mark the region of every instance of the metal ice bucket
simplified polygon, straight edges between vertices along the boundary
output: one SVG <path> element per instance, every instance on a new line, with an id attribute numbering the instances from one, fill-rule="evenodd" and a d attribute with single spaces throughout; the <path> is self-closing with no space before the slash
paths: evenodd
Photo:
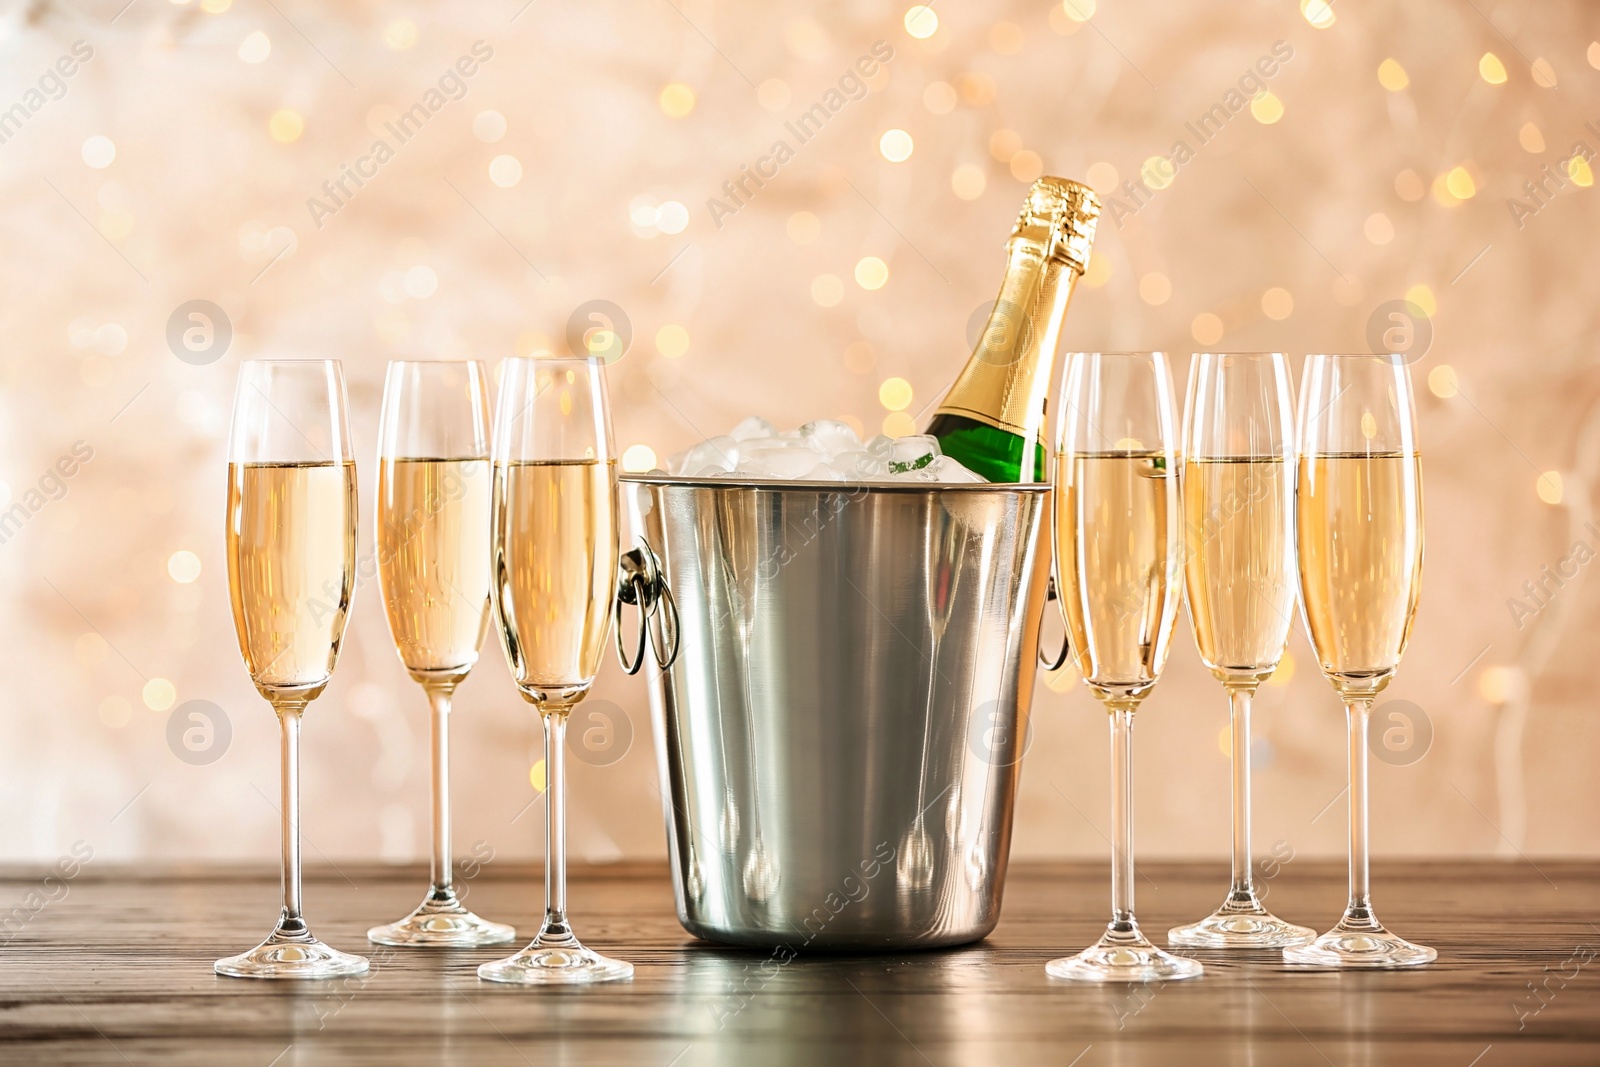
<path id="1" fill-rule="evenodd" d="M 651 698 L 678 917 L 687 931 L 710 940 L 790 949 L 885 950 L 960 944 L 984 937 L 998 921 L 1049 569 L 1048 486 L 741 482 L 642 475 L 622 478 L 635 530 L 644 543 L 631 560 L 669 590 L 680 621 L 680 653 L 665 671 L 652 663 Z"/>

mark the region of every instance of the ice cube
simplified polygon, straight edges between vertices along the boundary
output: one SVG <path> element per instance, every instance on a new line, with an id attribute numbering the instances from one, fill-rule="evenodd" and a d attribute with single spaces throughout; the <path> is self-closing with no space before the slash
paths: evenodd
<path id="1" fill-rule="evenodd" d="M 845 452 L 857 450 L 861 447 L 860 439 L 854 430 L 847 424 L 841 421 L 824 419 L 810 422 L 800 428 L 799 434 L 819 451 L 826 455 L 835 456 Z"/>
<path id="2" fill-rule="evenodd" d="M 943 454 L 937 439 L 928 435 L 910 435 L 893 440 L 888 462 L 890 471 L 897 474 L 918 470 L 926 467 L 936 458 Z"/>
<path id="3" fill-rule="evenodd" d="M 863 450 L 856 450 L 839 453 L 830 458 L 830 466 L 834 469 L 842 472 L 851 479 L 885 479 L 889 473 L 887 464 L 883 458 Z"/>
<path id="4" fill-rule="evenodd" d="M 809 473 L 804 476 L 804 480 L 811 481 L 820 481 L 843 482 L 854 480 L 854 476 L 850 472 L 836 468 L 831 462 L 826 462 L 816 467 Z"/>
<path id="5" fill-rule="evenodd" d="M 751 477 L 793 479 L 806 477 L 824 461 L 825 457 L 811 448 L 774 440 L 749 443 L 741 447 L 737 472 Z"/>
<path id="6" fill-rule="evenodd" d="M 694 446 L 683 455 L 682 460 L 672 468 L 676 474 L 691 474 L 704 477 L 703 471 L 713 467 L 719 472 L 729 472 L 738 465 L 741 447 L 731 436 L 719 436 L 708 439 Z"/>
<path id="7" fill-rule="evenodd" d="M 752 416 L 740 422 L 728 435 L 735 441 L 743 441 L 773 437 L 776 433 L 775 427 L 767 420 L 759 416 Z"/>
<path id="8" fill-rule="evenodd" d="M 929 476 L 928 480 L 941 483 L 988 483 L 986 479 L 967 468 L 952 457 L 941 455 L 936 457 L 925 467 L 916 473 Z"/>
<path id="9" fill-rule="evenodd" d="M 894 446 L 894 439 L 880 434 L 867 441 L 863 447 L 867 452 L 881 459 L 886 463 L 892 454 Z"/>

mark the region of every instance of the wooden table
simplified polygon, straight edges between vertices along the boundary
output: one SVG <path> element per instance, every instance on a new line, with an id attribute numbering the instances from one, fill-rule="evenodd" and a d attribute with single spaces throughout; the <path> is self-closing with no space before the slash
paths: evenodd
<path id="1" fill-rule="evenodd" d="M 368 979 L 312 984 L 215 978 L 211 961 L 254 945 L 276 917 L 277 875 L 267 870 L 121 868 L 97 860 L 65 883 L 52 883 L 43 908 L 5 913 L 41 887 L 42 870 L 0 870 L 0 945 L 0 1063 L 124 1065 L 503 1064 L 794 1065 L 1123 1064 L 1395 1064 L 1463 1067 L 1600 1062 L 1600 863 L 1380 863 L 1374 877 L 1380 915 L 1400 933 L 1439 949 L 1437 964 L 1411 972 L 1290 972 L 1268 952 L 1246 959 L 1203 952 L 1205 977 L 1162 987 L 1084 986 L 1047 979 L 1042 964 L 1097 937 L 1107 910 L 1106 864 L 1017 865 L 1011 870 L 1003 922 L 986 942 L 966 949 L 877 957 L 801 956 L 769 976 L 758 969 L 765 955 L 694 942 L 675 922 L 666 870 L 652 864 L 574 870 L 572 896 L 578 931 L 590 944 L 637 963 L 632 982 L 559 991 L 519 989 L 479 982 L 474 967 L 499 951 L 382 950 L 364 943 L 367 926 L 402 915 L 421 896 L 423 871 L 352 865 L 308 871 L 306 898 L 314 930 L 339 948 L 366 952 L 376 965 Z M 1149 933 L 1198 917 L 1220 900 L 1227 874 L 1220 865 L 1152 863 L 1140 867 L 1139 912 Z M 1270 902 L 1281 914 L 1320 928 L 1334 921 L 1343 903 L 1343 867 L 1301 859 L 1270 881 Z M 470 883 L 471 906 L 531 934 L 540 905 L 538 869 L 498 863 Z"/>

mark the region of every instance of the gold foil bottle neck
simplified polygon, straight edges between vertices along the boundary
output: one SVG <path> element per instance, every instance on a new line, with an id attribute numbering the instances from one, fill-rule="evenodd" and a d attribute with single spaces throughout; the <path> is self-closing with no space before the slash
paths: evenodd
<path id="1" fill-rule="evenodd" d="M 1043 246 L 1048 257 L 1063 261 L 1079 274 L 1086 271 L 1101 206 L 1097 195 L 1086 185 L 1059 177 L 1045 176 L 1036 180 L 1032 185 L 1011 235 L 1037 241 Z"/>

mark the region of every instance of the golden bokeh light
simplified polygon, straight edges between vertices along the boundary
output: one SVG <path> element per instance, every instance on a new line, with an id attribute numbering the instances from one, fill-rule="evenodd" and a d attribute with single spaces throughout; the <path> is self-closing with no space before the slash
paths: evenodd
<path id="1" fill-rule="evenodd" d="M 495 143 L 504 138 L 508 125 L 505 115 L 497 110 L 488 109 L 479 112 L 474 116 L 472 127 L 474 135 L 480 141 L 486 143 Z M 368 123 L 370 129 L 372 121 L 369 116 Z"/>
<path id="2" fill-rule="evenodd" d="M 1098 192 L 1103 193 L 1110 193 L 1116 189 L 1120 180 L 1120 176 L 1116 168 L 1108 162 L 1101 161 L 1090 165 L 1085 174 L 1088 184 Z"/>
<path id="3" fill-rule="evenodd" d="M 1536 492 L 1540 500 L 1551 505 L 1560 505 L 1563 495 L 1563 481 L 1561 473 L 1557 471 L 1546 471 L 1540 475 L 1536 482 Z"/>
<path id="4" fill-rule="evenodd" d="M 1449 171 L 1445 177 L 1445 184 L 1450 194 L 1459 200 L 1471 199 L 1476 193 L 1476 185 L 1472 177 L 1465 167 L 1457 166 Z"/>
<path id="5" fill-rule="evenodd" d="M 1210 312 L 1204 312 L 1194 317 L 1191 323 L 1191 335 L 1196 342 L 1205 345 L 1210 345 L 1220 341 L 1224 334 L 1224 324 L 1219 316 Z"/>
<path id="6" fill-rule="evenodd" d="M 838 305 L 843 298 L 844 289 L 843 284 L 837 276 L 830 274 L 822 274 L 813 279 L 810 290 L 813 301 L 821 307 L 832 307 Z"/>
<path id="7" fill-rule="evenodd" d="M 176 689 L 172 682 L 162 677 L 151 677 L 144 685 L 141 692 L 142 700 L 148 709 L 159 712 L 170 710 L 176 701 Z"/>
<path id="8" fill-rule="evenodd" d="M 1566 168 L 1569 178 L 1578 186 L 1587 188 L 1595 184 L 1591 164 L 1580 156 L 1574 156 L 1568 160 Z"/>
<path id="9" fill-rule="evenodd" d="M 382 37 L 385 45 L 392 50 L 399 51 L 409 50 L 417 43 L 419 32 L 416 23 L 409 19 L 401 18 L 388 23 L 383 30 Z"/>
<path id="10" fill-rule="evenodd" d="M 103 699 L 97 707 L 97 715 L 105 725 L 112 728 L 120 728 L 127 725 L 132 717 L 132 706 L 124 697 L 113 695 Z"/>
<path id="11" fill-rule="evenodd" d="M 913 139 L 907 131 L 897 128 L 891 128 L 883 133 L 879 140 L 879 150 L 884 159 L 896 163 L 903 162 L 912 156 L 914 148 Z"/>
<path id="12" fill-rule="evenodd" d="M 488 172 L 491 182 L 499 188 L 510 188 L 516 186 L 521 180 L 523 173 L 522 165 L 517 157 L 508 154 L 497 156 L 490 161 Z"/>
<path id="13" fill-rule="evenodd" d="M 1520 695 L 1525 687 L 1525 675 L 1521 669 L 1515 666 L 1493 665 L 1485 668 L 1479 676 L 1477 684 L 1478 693 L 1483 699 L 1492 704 L 1503 704 Z"/>
<path id="14" fill-rule="evenodd" d="M 988 37 L 990 49 L 1001 55 L 1012 55 L 1021 51 L 1025 44 L 1026 38 L 1024 30 L 1014 22 L 1002 21 L 991 27 Z"/>
<path id="15" fill-rule="evenodd" d="M 1554 66 L 1546 58 L 1540 57 L 1535 59 L 1531 65 L 1531 73 L 1534 83 L 1544 88 L 1557 88 L 1558 80 Z"/>
<path id="16" fill-rule="evenodd" d="M 799 245 L 809 245 L 817 239 L 820 233 L 820 219 L 810 211 L 798 211 L 790 215 L 786 225 L 786 232 L 791 241 Z"/>
<path id="17" fill-rule="evenodd" d="M 1530 154 L 1539 154 L 1544 152 L 1546 148 L 1545 139 L 1536 123 L 1530 121 L 1523 124 L 1519 131 L 1518 137 L 1521 147 Z"/>
<path id="18" fill-rule="evenodd" d="M 932 37 L 937 31 L 939 27 L 938 15 L 930 6 L 917 5 L 908 9 L 903 18 L 903 25 L 909 35 L 917 39 L 926 39 Z"/>
<path id="19" fill-rule="evenodd" d="M 890 377 L 882 382 L 878 391 L 879 402 L 888 411 L 902 411 L 910 405 L 913 399 L 913 391 L 911 385 L 903 377 Z"/>
<path id="20" fill-rule="evenodd" d="M 690 336 L 686 328 L 678 324 L 665 324 L 658 329 L 655 336 L 656 349 L 661 355 L 669 359 L 676 359 L 686 354 L 690 346 Z"/>
<path id="21" fill-rule="evenodd" d="M 237 53 L 240 59 L 247 63 L 256 64 L 264 62 L 270 55 L 272 47 L 270 39 L 264 32 L 258 30 L 250 33 L 242 40 Z"/>
<path id="22" fill-rule="evenodd" d="M 1384 245 L 1390 243 L 1396 234 L 1392 222 L 1384 212 L 1377 212 L 1368 216 L 1363 225 L 1363 232 L 1368 241 L 1376 245 Z"/>
<path id="23" fill-rule="evenodd" d="M 545 792 L 546 784 L 546 765 L 545 760 L 541 758 L 530 767 L 529 778 L 530 784 L 535 791 L 541 794 Z"/>
<path id="24" fill-rule="evenodd" d="M 1296 664 L 1295 658 L 1289 651 L 1285 650 L 1274 672 L 1265 680 L 1265 684 L 1272 687 L 1283 687 L 1288 685 L 1294 676 Z"/>
<path id="25" fill-rule="evenodd" d="M 955 195 L 962 200 L 974 200 L 982 195 L 986 187 L 986 177 L 982 168 L 971 164 L 964 164 L 955 168 L 951 178 L 951 186 Z"/>
<path id="26" fill-rule="evenodd" d="M 622 468 L 625 473 L 645 473 L 657 468 L 657 456 L 654 450 L 648 445 L 640 443 L 632 445 L 625 449 L 621 458 Z"/>
<path id="27" fill-rule="evenodd" d="M 1286 289 L 1279 287 L 1273 287 L 1265 291 L 1261 299 L 1261 307 L 1264 314 L 1270 319 L 1277 321 L 1281 321 L 1290 317 L 1294 308 L 1294 300 L 1292 294 Z"/>
<path id="28" fill-rule="evenodd" d="M 991 134 L 988 143 L 990 155 L 999 162 L 1006 163 L 1022 148 L 1022 140 L 1020 134 L 1013 130 L 1006 128 L 1000 128 Z"/>
<path id="29" fill-rule="evenodd" d="M 1030 183 L 1040 177 L 1043 172 L 1043 162 L 1039 154 L 1031 150 L 1023 149 L 1012 156 L 1008 168 L 1013 177 L 1020 182 Z"/>
<path id="30" fill-rule="evenodd" d="M 295 110 L 285 108 L 275 111 L 269 118 L 268 127 L 270 136 L 279 143 L 292 143 L 300 138 L 304 130 L 304 120 Z"/>
<path id="31" fill-rule="evenodd" d="M 1504 84 L 1507 80 L 1507 72 L 1503 63 L 1494 52 L 1485 52 L 1480 59 L 1478 65 L 1479 74 L 1485 82 L 1494 85 Z"/>
<path id="32" fill-rule="evenodd" d="M 933 115 L 945 115 L 953 111 L 958 101 L 957 92 L 953 86 L 944 81 L 933 81 L 925 87 L 922 98 L 924 106 Z"/>
<path id="33" fill-rule="evenodd" d="M 1336 17 L 1330 0 L 1301 0 L 1300 9 L 1303 16 L 1313 27 L 1320 30 L 1329 28 L 1335 24 Z"/>
<path id="34" fill-rule="evenodd" d="M 1252 117 L 1257 121 L 1265 125 L 1270 125 L 1279 121 L 1284 113 L 1284 106 L 1280 98 L 1268 90 L 1258 94 L 1251 100 L 1250 109 Z"/>
<path id="35" fill-rule="evenodd" d="M 1448 364 L 1440 364 L 1431 369 L 1427 377 L 1427 382 L 1430 392 L 1437 397 L 1447 399 L 1457 395 L 1458 389 L 1457 374 L 1453 367 Z"/>
<path id="36" fill-rule="evenodd" d="M 961 76 L 957 86 L 962 100 L 970 106 L 981 107 L 993 102 L 996 94 L 996 87 L 993 79 L 983 73 L 971 72 Z"/>
<path id="37" fill-rule="evenodd" d="M 683 83 L 673 82 L 663 87 L 658 94 L 658 104 L 662 112 L 672 118 L 681 118 L 690 114 L 696 105 L 696 95 L 693 89 Z"/>
<path id="38" fill-rule="evenodd" d="M 200 559 L 194 552 L 187 550 L 178 550 L 170 555 L 167 562 L 167 571 L 172 580 L 180 584 L 190 584 L 199 578 L 202 568 Z"/>
<path id="39" fill-rule="evenodd" d="M 92 169 L 106 169 L 115 160 L 117 152 L 115 143 L 108 136 L 96 134 L 86 138 L 82 144 L 80 151 L 83 162 Z"/>
<path id="40" fill-rule="evenodd" d="M 865 290 L 874 291 L 882 288 L 888 281 L 890 274 L 888 266 L 883 259 L 876 256 L 867 256 L 859 259 L 854 268 L 854 277 L 858 285 Z"/>
<path id="41" fill-rule="evenodd" d="M 1159 306 L 1164 304 L 1170 299 L 1172 292 L 1171 282 L 1165 274 L 1158 272 L 1151 272 L 1142 276 L 1139 281 L 1139 295 L 1144 302 L 1152 306 Z"/>
<path id="42" fill-rule="evenodd" d="M 1076 689 L 1078 681 L 1078 674 L 1069 657 L 1068 661 L 1059 670 L 1043 672 L 1044 681 L 1047 688 L 1053 692 L 1060 694 L 1068 693 Z"/>
<path id="43" fill-rule="evenodd" d="M 895 411 L 888 414 L 882 421 L 881 430 L 884 435 L 893 438 L 915 435 L 919 432 L 916 422 L 910 415 L 903 411 Z"/>
<path id="44" fill-rule="evenodd" d="M 1410 169 L 1404 169 L 1397 174 L 1394 183 L 1396 194 L 1408 202 L 1414 202 L 1420 200 L 1426 193 L 1426 188 L 1420 176 L 1414 171 Z"/>
<path id="45" fill-rule="evenodd" d="M 868 374 L 876 367 L 876 349 L 871 343 L 864 340 L 858 340 L 851 343 L 846 349 L 844 355 L 844 362 L 846 369 L 855 374 Z"/>
<path id="46" fill-rule="evenodd" d="M 1418 283 L 1412 286 L 1405 292 L 1405 299 L 1414 305 L 1430 318 L 1434 317 L 1437 312 L 1437 303 L 1433 292 L 1427 284 Z"/>
<path id="47" fill-rule="evenodd" d="M 1062 0 L 1061 9 L 1066 17 L 1076 22 L 1087 22 L 1092 18 L 1097 9 L 1096 0 Z"/>
<path id="48" fill-rule="evenodd" d="M 1401 64 L 1391 57 L 1383 60 L 1380 64 L 1377 71 L 1377 77 L 1382 87 L 1391 92 L 1397 92 L 1409 87 L 1409 76 Z"/>
<path id="49" fill-rule="evenodd" d="M 1157 192 L 1171 186 L 1178 170 L 1169 158 L 1161 155 L 1155 155 L 1147 158 L 1141 167 L 1140 173 L 1141 179 L 1148 188 Z"/>

